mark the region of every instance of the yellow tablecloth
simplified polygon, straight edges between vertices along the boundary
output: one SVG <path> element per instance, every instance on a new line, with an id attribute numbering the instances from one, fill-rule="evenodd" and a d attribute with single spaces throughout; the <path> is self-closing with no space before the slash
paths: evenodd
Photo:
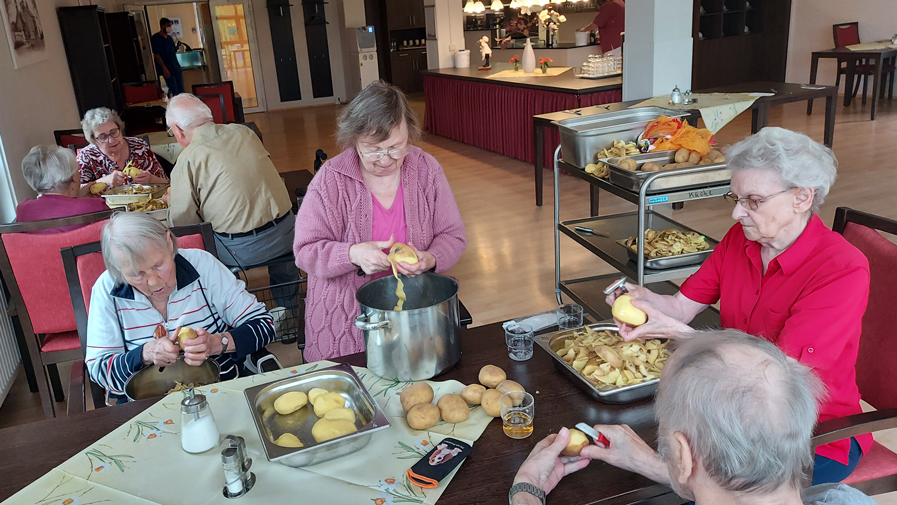
<path id="1" fill-rule="evenodd" d="M 691 110 L 698 109 L 708 130 L 715 134 L 742 112 L 751 107 L 758 97 L 745 93 L 696 93 L 691 96 L 698 100 L 697 104 L 686 105 L 682 104 L 674 105 L 669 103 L 669 95 L 648 99 L 632 107 L 657 106 L 672 109 L 682 110 L 686 109 Z"/>
<path id="2" fill-rule="evenodd" d="M 543 77 L 553 77 L 561 74 L 571 69 L 573 67 L 549 67 L 546 73 L 542 73 L 541 69 L 538 66 L 533 73 L 527 73 L 522 70 L 517 71 L 511 70 L 505 70 L 486 76 L 488 79 L 505 78 Z"/>
<path id="3" fill-rule="evenodd" d="M 469 419 L 459 424 L 439 423 L 427 432 L 409 429 L 397 393 L 411 383 L 380 378 L 364 368 L 355 367 L 356 372 L 389 419 L 391 428 L 373 434 L 369 444 L 354 454 L 308 467 L 294 468 L 267 461 L 243 391 L 247 388 L 335 364 L 325 361 L 234 380 L 200 388 L 207 397 L 220 433 L 243 436 L 253 461 L 251 470 L 256 476 L 256 484 L 248 494 L 240 498 L 240 504 L 299 503 L 335 505 L 388 504 L 434 504 L 455 474 L 451 474 L 433 490 L 423 490 L 408 483 L 404 472 L 448 435 L 472 444 L 479 438 L 491 420 L 478 406 L 472 406 Z M 103 502 L 119 504 L 234 504 L 222 495 L 224 478 L 219 448 L 197 455 L 187 454 L 180 447 L 180 403 L 185 393 L 173 393 L 8 499 L 4 504 L 48 505 L 52 504 L 81 505 Z M 447 393 L 458 393 L 465 386 L 457 381 L 429 382 L 434 388 L 436 399 Z"/>

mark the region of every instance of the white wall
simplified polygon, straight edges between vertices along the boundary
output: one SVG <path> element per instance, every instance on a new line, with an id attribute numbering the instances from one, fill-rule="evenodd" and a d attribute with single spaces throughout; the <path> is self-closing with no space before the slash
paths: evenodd
<path id="1" fill-rule="evenodd" d="M 858 21 L 861 43 L 891 38 L 897 30 L 897 0 L 855 0 L 848 2 L 840 0 L 793 0 L 786 72 L 786 82 L 805 83 L 809 81 L 811 52 L 832 48 L 834 44 L 832 32 L 832 25 L 840 23 Z M 836 72 L 836 59 L 822 59 L 819 63 L 817 78 L 817 83 L 830 85 L 834 84 Z"/>
<path id="2" fill-rule="evenodd" d="M 676 85 L 683 91 L 691 88 L 692 50 L 693 46 L 692 33 L 693 0 L 627 0 L 626 5 L 624 55 L 623 100 L 632 100 L 668 94 Z"/>
<path id="3" fill-rule="evenodd" d="M 426 40 L 428 64 L 428 69 L 449 68 L 453 67 L 453 55 L 456 50 L 465 49 L 465 33 L 463 29 L 465 16 L 462 10 L 463 6 L 460 0 L 424 0 L 424 6 L 434 6 L 434 11 L 436 34 L 436 40 Z M 477 49 L 478 46 L 467 46 L 466 49 L 471 50 Z M 472 63 L 478 56 L 472 54 L 471 59 Z"/>

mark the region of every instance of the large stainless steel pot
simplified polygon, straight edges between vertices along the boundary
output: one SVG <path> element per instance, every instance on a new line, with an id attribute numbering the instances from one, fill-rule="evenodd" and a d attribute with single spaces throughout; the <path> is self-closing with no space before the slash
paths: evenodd
<path id="1" fill-rule="evenodd" d="M 220 367 L 216 361 L 208 359 L 198 366 L 187 365 L 182 355 L 173 364 L 163 367 L 151 365 L 141 370 L 130 377 L 125 386 L 125 393 L 130 401 L 163 396 L 176 386 L 176 381 L 185 384 L 206 385 L 218 382 L 220 375 Z"/>
<path id="2" fill-rule="evenodd" d="M 381 377 L 402 380 L 425 380 L 445 372 L 460 360 L 460 327 L 458 303 L 458 284 L 454 279 L 428 272 L 414 277 L 402 276 L 407 300 L 402 311 L 393 310 L 397 302 L 396 289 L 397 280 L 392 276 L 384 277 L 364 284 L 356 293 L 361 313 L 355 320 L 355 325 L 363 330 L 366 349 L 367 368 Z"/>

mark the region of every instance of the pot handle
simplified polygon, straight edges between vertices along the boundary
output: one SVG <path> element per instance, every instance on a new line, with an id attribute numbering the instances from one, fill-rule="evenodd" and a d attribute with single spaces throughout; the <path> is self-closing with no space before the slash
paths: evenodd
<path id="1" fill-rule="evenodd" d="M 356 327 L 365 331 L 372 331 L 381 329 L 385 328 L 389 326 L 389 321 L 387 320 L 382 321 L 374 323 L 368 322 L 368 314 L 361 314 L 355 318 L 354 323 Z"/>

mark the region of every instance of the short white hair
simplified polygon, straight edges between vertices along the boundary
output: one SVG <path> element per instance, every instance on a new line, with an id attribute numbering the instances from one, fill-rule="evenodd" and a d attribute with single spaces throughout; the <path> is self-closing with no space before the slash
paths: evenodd
<path id="1" fill-rule="evenodd" d="M 124 135 L 124 124 L 117 113 L 110 109 L 103 107 L 88 110 L 81 122 L 82 130 L 86 140 L 92 144 L 96 144 L 96 139 L 94 134 L 95 130 L 107 122 L 112 121 L 121 131 Z"/>
<path id="2" fill-rule="evenodd" d="M 38 145 L 32 148 L 22 161 L 21 167 L 25 180 L 33 190 L 40 194 L 57 189 L 63 189 L 73 182 L 74 175 L 80 170 L 74 153 L 69 149 L 57 146 Z"/>
<path id="3" fill-rule="evenodd" d="M 836 178 L 838 161 L 831 150 L 803 134 L 777 127 L 765 127 L 755 134 L 725 149 L 728 168 L 735 171 L 763 168 L 777 172 L 785 183 L 793 187 L 814 189 L 814 198 L 811 209 L 812 213 L 817 213 Z"/>
<path id="4" fill-rule="evenodd" d="M 207 123 L 213 122 L 213 116 L 209 107 L 194 95 L 186 93 L 182 93 L 172 98 L 169 102 L 166 112 L 166 122 L 169 127 L 177 126 L 183 130 L 190 130 Z"/>
<path id="5" fill-rule="evenodd" d="M 167 250 L 169 234 L 172 242 L 172 258 L 178 253 L 177 239 L 162 222 L 148 215 L 138 212 L 115 212 L 102 230 L 101 239 L 102 254 L 107 269 L 117 286 L 126 283 L 121 268 L 136 264 L 137 260 L 151 247 L 160 247 Z"/>

